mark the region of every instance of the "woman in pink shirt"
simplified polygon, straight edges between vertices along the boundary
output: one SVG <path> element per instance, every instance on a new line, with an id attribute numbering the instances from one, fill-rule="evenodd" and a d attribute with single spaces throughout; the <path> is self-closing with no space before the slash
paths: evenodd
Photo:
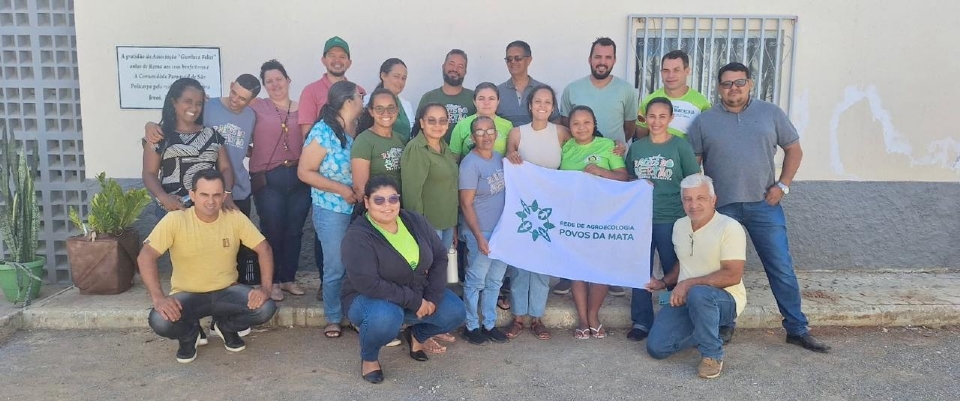
<path id="1" fill-rule="evenodd" d="M 256 114 L 256 122 L 253 135 L 253 148 L 249 163 L 254 201 L 260 220 L 261 230 L 274 251 L 274 285 L 271 298 L 280 302 L 284 297 L 283 290 L 297 296 L 305 293 L 296 283 L 295 276 L 298 266 L 303 225 L 311 205 L 309 187 L 297 178 L 297 165 L 305 139 L 298 125 L 298 103 L 289 98 L 290 79 L 283 65 L 274 59 L 264 63 L 261 68 L 260 77 L 268 95 L 267 99 L 256 99 L 250 106 Z"/>

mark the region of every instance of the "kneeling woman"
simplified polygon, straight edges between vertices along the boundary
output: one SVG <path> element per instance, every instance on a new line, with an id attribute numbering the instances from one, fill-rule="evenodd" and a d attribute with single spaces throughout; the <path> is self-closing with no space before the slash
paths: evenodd
<path id="1" fill-rule="evenodd" d="M 428 359 L 422 343 L 436 335 L 450 331 L 464 323 L 465 317 L 464 303 L 454 294 L 445 288 L 447 257 L 447 251 L 432 227 L 423 216 L 400 208 L 400 197 L 396 180 L 383 176 L 375 176 L 368 181 L 364 189 L 364 201 L 368 212 L 348 228 L 342 242 L 342 259 L 347 274 L 342 286 L 342 304 L 349 318 L 359 329 L 362 377 L 373 384 L 383 381 L 383 373 L 378 359 L 380 349 L 394 339 L 402 324 L 411 324 L 402 334 L 410 346 L 409 355 L 415 360 L 424 361 Z"/>
<path id="2" fill-rule="evenodd" d="M 592 109 L 586 106 L 576 106 L 569 112 L 569 123 L 572 136 L 562 147 L 560 170 L 582 171 L 586 173 L 613 180 L 624 181 L 628 178 L 623 158 L 614 153 L 615 144 L 612 140 L 602 137 L 596 128 L 596 118 Z M 576 339 L 603 338 L 607 335 L 599 319 L 599 310 L 607 294 L 608 285 L 573 280 L 572 291 L 580 323 L 575 332 Z"/>

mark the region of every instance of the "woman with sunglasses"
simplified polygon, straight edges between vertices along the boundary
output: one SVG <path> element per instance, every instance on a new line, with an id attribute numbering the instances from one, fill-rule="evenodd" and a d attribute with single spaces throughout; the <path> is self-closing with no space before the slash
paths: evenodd
<path id="1" fill-rule="evenodd" d="M 383 88 L 378 88 L 371 95 L 364 114 L 361 118 L 358 128 L 359 133 L 351 150 L 351 166 L 353 178 L 353 188 L 356 193 L 362 193 L 367 181 L 373 176 L 387 175 L 400 183 L 400 159 L 405 143 L 402 134 L 396 131 L 395 123 L 400 110 L 396 102 L 396 98 L 390 90 Z"/>
<path id="2" fill-rule="evenodd" d="M 303 147 L 297 172 L 300 180 L 311 186 L 313 224 L 323 250 L 323 267 L 322 292 L 331 296 L 323 297 L 324 314 L 327 324 L 322 331 L 327 338 L 339 338 L 341 334 L 341 324 L 343 317 L 340 298 L 333 294 L 341 294 L 341 285 L 344 275 L 344 269 L 341 259 L 341 244 L 344 233 L 350 223 L 354 205 L 360 197 L 353 191 L 350 154 L 356 132 L 356 121 L 363 111 L 362 96 L 356 84 L 341 80 L 330 87 L 328 101 L 321 109 L 319 119 L 310 131 Z"/>
<path id="3" fill-rule="evenodd" d="M 471 127 L 472 122 L 479 117 L 487 117 L 494 122 L 497 132 L 493 149 L 499 153 L 504 155 L 509 132 L 513 129 L 513 125 L 510 121 L 496 115 L 499 104 L 499 91 L 496 85 L 490 82 L 481 82 L 474 91 L 474 103 L 478 113 L 467 117 L 457 123 L 452 132 L 450 142 L 450 148 L 460 161 L 474 146 L 473 137 Z"/>
<path id="4" fill-rule="evenodd" d="M 479 345 L 489 341 L 500 343 L 507 341 L 507 337 L 495 325 L 497 314 L 497 301 L 507 267 L 506 263 L 488 257 L 490 250 L 488 242 L 504 208 L 505 192 L 502 154 L 494 150 L 494 142 L 498 134 L 493 119 L 482 115 L 471 122 L 472 140 L 476 145 L 460 164 L 459 195 L 463 219 L 461 231 L 466 241 L 468 252 L 468 262 L 465 273 L 463 297 L 467 310 L 467 320 L 464 335 L 470 343 Z"/>
<path id="5" fill-rule="evenodd" d="M 401 168 L 403 203 L 404 208 L 424 215 L 435 229 L 443 244 L 448 249 L 455 244 L 455 228 L 458 216 L 458 168 L 455 157 L 447 144 L 443 139 L 448 125 L 448 115 L 444 105 L 437 103 L 427 103 L 420 111 L 419 121 L 423 133 L 412 138 L 405 148 L 401 157 Z"/>
<path id="6" fill-rule="evenodd" d="M 391 177 L 374 175 L 365 185 L 363 199 L 367 212 L 351 224 L 343 238 L 343 263 L 347 272 L 342 289 L 342 304 L 350 320 L 358 327 L 361 359 L 361 377 L 371 383 L 380 383 L 385 379 L 379 359 L 379 350 L 394 339 L 402 324 L 410 324 L 403 332 L 403 337 L 409 343 L 409 356 L 418 361 L 428 361 L 424 343 L 436 335 L 450 331 L 462 324 L 465 316 L 464 303 L 445 286 L 446 278 L 447 251 L 424 215 L 400 208 L 399 185 Z"/>

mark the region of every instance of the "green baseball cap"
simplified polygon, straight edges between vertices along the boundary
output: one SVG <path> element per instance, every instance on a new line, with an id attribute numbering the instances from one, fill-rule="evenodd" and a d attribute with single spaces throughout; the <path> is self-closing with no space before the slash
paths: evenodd
<path id="1" fill-rule="evenodd" d="M 323 56 L 326 56 L 331 49 L 335 47 L 339 47 L 344 50 L 348 57 L 350 56 L 350 51 L 347 42 L 338 36 L 335 36 L 328 39 L 325 43 L 323 50 Z"/>

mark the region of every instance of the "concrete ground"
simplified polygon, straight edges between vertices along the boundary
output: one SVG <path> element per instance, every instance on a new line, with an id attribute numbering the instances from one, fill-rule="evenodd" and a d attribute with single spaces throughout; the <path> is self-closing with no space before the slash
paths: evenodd
<path id="1" fill-rule="evenodd" d="M 814 333 L 835 347 L 831 354 L 817 354 L 784 343 L 782 330 L 740 330 L 727 348 L 723 373 L 719 379 L 703 380 L 694 376 L 699 354 L 691 349 L 661 362 L 651 359 L 642 349 L 644 343 L 629 342 L 620 329 L 606 339 L 574 340 L 567 330 L 555 330 L 553 340 L 541 342 L 528 333 L 506 344 L 470 345 L 461 340 L 449 347 L 448 353 L 421 364 L 406 356 L 406 346 L 385 349 L 380 355 L 387 381 L 371 386 L 359 378 L 357 334 L 348 331 L 340 340 L 325 339 L 316 328 L 283 328 L 254 332 L 247 340 L 248 349 L 236 354 L 226 351 L 217 338 L 200 348 L 197 360 L 185 366 L 174 361 L 176 343 L 141 329 L 106 331 L 82 330 L 65 331 L 21 330 L 0 346 L 0 400 L 150 400 L 167 399 L 228 400 L 456 400 L 535 399 L 580 400 L 611 399 L 649 399 L 846 400 L 850 399 L 931 400 L 955 399 L 960 390 L 960 328 L 819 328 Z"/>

